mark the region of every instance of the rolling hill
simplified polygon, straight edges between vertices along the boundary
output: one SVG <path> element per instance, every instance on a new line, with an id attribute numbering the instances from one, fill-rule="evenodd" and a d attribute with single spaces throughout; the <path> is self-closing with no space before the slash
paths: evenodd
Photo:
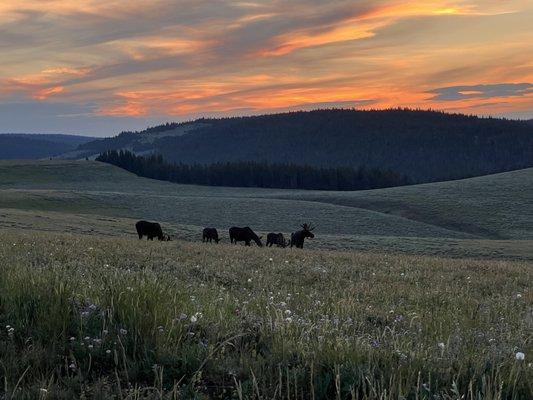
<path id="1" fill-rule="evenodd" d="M 53 134 L 0 134 L 0 159 L 39 159 L 57 156 L 64 153 L 73 151 L 80 145 L 94 140 L 93 137 Z"/>
<path id="2" fill-rule="evenodd" d="M 141 154 L 160 153 L 167 161 L 207 164 L 218 162 L 253 161 L 319 166 L 344 166 L 374 168 L 393 171 L 408 178 L 412 183 L 419 183 L 459 179 L 525 168 L 533 166 L 533 127 L 524 121 L 477 117 L 428 111 L 398 110 L 372 111 L 342 110 L 319 110 L 317 111 L 222 119 L 201 119 L 194 122 L 166 124 L 139 132 L 125 132 L 115 137 L 93 141 L 79 146 L 79 156 L 94 156 L 106 150 L 125 149 Z"/>
<path id="3" fill-rule="evenodd" d="M 91 161 L 67 161 L 9 162 L 0 162 L 0 228 L 13 227 L 113 235 L 133 235 L 133 221 L 141 218 L 161 221 L 166 230 L 183 239 L 198 240 L 202 227 L 210 225 L 218 227 L 224 239 L 228 227 L 235 225 L 249 225 L 260 232 L 280 231 L 288 233 L 297 229 L 302 222 L 309 221 L 318 226 L 317 239 L 308 244 L 314 248 L 374 250 L 408 253 L 497 258 L 533 258 L 533 195 L 533 169 L 529 169 L 453 182 L 425 184 L 407 187 L 354 192 L 332 192 L 213 187 L 174 184 L 142 178 L 110 165 Z"/>

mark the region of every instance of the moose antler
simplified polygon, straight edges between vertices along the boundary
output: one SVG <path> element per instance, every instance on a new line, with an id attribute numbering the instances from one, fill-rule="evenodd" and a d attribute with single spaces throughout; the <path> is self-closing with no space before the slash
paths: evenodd
<path id="1" fill-rule="evenodd" d="M 315 227 L 312 227 L 312 225 L 305 223 L 301 225 L 302 228 L 307 231 L 311 231 L 315 229 Z"/>

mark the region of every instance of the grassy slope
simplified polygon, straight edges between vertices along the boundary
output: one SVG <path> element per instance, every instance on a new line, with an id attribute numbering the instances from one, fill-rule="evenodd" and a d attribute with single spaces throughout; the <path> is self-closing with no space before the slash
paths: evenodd
<path id="1" fill-rule="evenodd" d="M 20 224 L 50 230 L 49 221 L 68 220 L 72 229 L 115 234 L 131 231 L 132 219 L 144 218 L 163 221 L 166 229 L 184 238 L 197 239 L 200 226 L 215 225 L 224 233 L 230 225 L 249 225 L 262 232 L 274 231 L 291 232 L 303 221 L 311 221 L 318 226 L 319 236 L 310 245 L 319 248 L 348 248 L 477 257 L 532 257 L 533 221 L 532 213 L 533 169 L 459 181 L 362 192 L 319 192 L 205 187 L 178 185 L 141 178 L 112 166 L 94 162 L 46 162 L 0 162 L 0 206 L 3 210 L 0 226 L 14 226 L 5 220 L 16 221 Z M 118 218 L 116 227 L 101 226 L 99 220 L 88 218 L 86 214 Z M 29 211 L 47 214 L 48 221 L 37 218 Z M 59 213 L 78 214 L 67 218 Z M 17 217 L 12 213 L 26 211 Z"/>
<path id="2" fill-rule="evenodd" d="M 532 395 L 533 369 L 527 365 L 532 352 L 531 287 L 533 269 L 528 262 L 473 261 L 373 254 L 250 248 L 182 242 L 140 242 L 127 238 L 97 238 L 93 236 L 10 230 L 0 231 L 0 393 L 9 399 L 19 386 L 18 398 L 157 398 L 166 392 L 170 398 L 239 398 L 239 391 L 243 398 L 278 398 L 297 399 L 304 398 L 415 399 L 528 399 Z M 516 352 L 525 352 L 527 361 L 516 361 Z"/>
<path id="3" fill-rule="evenodd" d="M 286 196 L 289 198 L 316 201 L 366 209 L 399 216 L 418 221 L 487 238 L 500 239 L 533 239 L 533 168 L 475 178 L 453 181 L 359 192 L 341 193 L 307 193 Z"/>

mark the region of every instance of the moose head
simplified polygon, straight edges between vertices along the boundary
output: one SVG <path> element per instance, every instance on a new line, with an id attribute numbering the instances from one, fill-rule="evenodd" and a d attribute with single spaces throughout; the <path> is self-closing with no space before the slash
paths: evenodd
<path id="1" fill-rule="evenodd" d="M 310 224 L 305 223 L 300 226 L 304 229 L 303 230 L 304 237 L 310 238 L 314 238 L 314 234 L 311 232 L 316 228 L 310 225 L 312 224 Z"/>

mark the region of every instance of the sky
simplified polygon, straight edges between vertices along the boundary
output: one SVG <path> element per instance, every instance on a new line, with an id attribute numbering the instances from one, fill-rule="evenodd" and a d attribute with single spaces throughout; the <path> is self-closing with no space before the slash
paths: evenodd
<path id="1" fill-rule="evenodd" d="M 533 118 L 533 0 L 329 0 L 263 0 L 259 1 L 201 0 L 0 0 L 0 132 L 64 133 L 109 136 L 124 130 L 139 130 L 161 122 L 187 120 L 203 116 L 249 115 L 293 110 L 338 107 L 364 109 L 403 107 L 430 109 L 513 118 Z"/>

